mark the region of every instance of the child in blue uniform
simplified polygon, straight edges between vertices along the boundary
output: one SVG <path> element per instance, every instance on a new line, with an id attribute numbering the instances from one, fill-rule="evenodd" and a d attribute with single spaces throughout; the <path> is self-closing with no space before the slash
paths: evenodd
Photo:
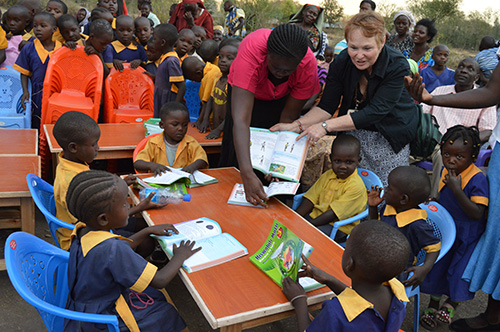
<path id="1" fill-rule="evenodd" d="M 63 1 L 59 0 L 50 0 L 47 4 L 46 9 L 45 11 L 50 14 L 54 16 L 56 20 L 57 21 L 62 15 L 67 14 L 68 10 L 67 6 Z M 59 28 L 58 27 L 52 37 L 53 39 L 59 41 L 62 45 L 64 42 L 64 40 L 60 32 Z"/>
<path id="2" fill-rule="evenodd" d="M 305 271 L 299 273 L 299 277 L 310 277 L 328 286 L 338 296 L 324 302 L 320 314 L 310 323 L 307 307 L 307 295 L 300 284 L 292 281 L 288 276 L 283 282 L 283 292 L 294 307 L 298 321 L 298 331 L 319 332 L 330 331 L 341 332 L 364 331 L 397 332 L 401 326 L 406 313 L 404 302 L 408 302 L 403 285 L 395 278 L 405 267 L 410 250 L 408 242 L 402 234 L 392 227 L 378 221 L 367 221 L 355 227 L 347 241 L 345 250 L 342 257 L 342 267 L 344 272 L 352 281 L 351 289 L 334 277 L 314 266 L 303 256 L 305 264 Z"/>
<path id="3" fill-rule="evenodd" d="M 152 34 L 152 29 L 151 25 L 150 20 L 146 18 L 141 16 L 141 17 L 136 18 L 134 22 L 135 30 L 135 34 L 137 42 L 140 43 L 147 51 L 147 47 L 148 41 L 149 41 Z"/>
<path id="4" fill-rule="evenodd" d="M 385 205 L 381 208 L 380 220 L 399 230 L 406 237 L 410 244 L 411 251 L 405 271 L 397 278 L 407 286 L 415 286 L 420 285 L 431 270 L 439 254 L 441 246 L 440 240 L 436 237 L 432 226 L 426 222 L 427 212 L 419 208 L 419 204 L 423 203 L 428 200 L 431 187 L 429 177 L 424 169 L 413 166 L 400 166 L 391 171 L 388 178 L 388 185 L 385 189 L 384 197 L 379 197 L 383 188 L 372 187 L 368 195 L 369 213 L 370 219 L 379 219 L 378 206 L 385 198 Z M 415 260 L 421 250 L 426 252 L 424 264 L 419 266 L 414 266 Z M 412 277 L 408 279 L 409 272 L 415 273 Z"/>
<path id="5" fill-rule="evenodd" d="M 113 67 L 118 70 L 123 71 L 123 62 L 129 62 L 132 69 L 137 68 L 142 63 L 147 61 L 147 57 L 143 46 L 135 42 L 134 37 L 134 21 L 129 15 L 121 15 L 116 20 L 116 31 L 117 40 L 114 41 L 109 45 L 104 53 L 104 60 L 108 67 L 109 68 Z"/>
<path id="6" fill-rule="evenodd" d="M 439 201 L 448 211 L 454 219 L 456 228 L 456 239 L 451 249 L 433 268 L 421 286 L 422 291 L 431 295 L 429 306 L 421 320 L 424 325 L 432 327 L 437 325 L 436 320 L 445 324 L 449 324 L 454 315 L 455 309 L 459 302 L 471 300 L 475 294 L 469 291 L 469 283 L 461 278 L 477 243 L 486 228 L 485 211 L 488 205 L 489 197 L 489 189 L 486 177 L 473 163 L 479 152 L 481 143 L 477 127 L 466 127 L 458 125 L 449 129 L 443 137 L 441 143 L 441 152 L 444 166 L 439 187 L 440 196 Z M 439 306 L 442 294 L 448 295 L 448 299 L 440 308 Z"/>
<path id="7" fill-rule="evenodd" d="M 147 71 L 143 72 L 148 75 L 154 82 L 156 78 L 156 75 L 161 56 L 162 55 L 160 51 L 155 48 L 154 45 L 153 38 L 148 41 L 146 52 L 148 60 L 148 62 L 142 64 L 143 68 Z"/>
<path id="8" fill-rule="evenodd" d="M 60 41 L 52 41 L 52 34 L 57 30 L 56 20 L 53 15 L 43 12 L 36 15 L 33 20 L 33 30 L 37 39 L 23 47 L 13 67 L 21 73 L 21 79 L 23 90 L 23 94 L 21 100 L 21 105 L 25 108 L 24 103 L 31 98 L 32 108 L 32 128 L 40 129 L 40 125 L 42 101 L 42 94 L 43 84 L 49 60 L 54 51 L 61 47 Z M 30 96 L 28 89 L 28 80 L 31 80 L 32 88 L 32 95 Z"/>
<path id="9" fill-rule="evenodd" d="M 178 56 L 173 48 L 178 38 L 177 28 L 171 24 L 160 24 L 154 29 L 153 38 L 154 48 L 162 53 L 158 67 L 155 83 L 154 98 L 154 117 L 159 118 L 161 107 L 168 102 L 174 101 L 179 102 L 183 102 L 186 87 Z"/>
<path id="10" fill-rule="evenodd" d="M 63 40 L 63 45 L 65 45 L 72 48 L 72 47 L 77 45 L 84 46 L 84 42 L 87 36 L 81 34 L 77 19 L 72 15 L 64 14 L 57 20 L 57 24 Z"/>
<path id="11" fill-rule="evenodd" d="M 184 261 L 200 249 L 193 249 L 195 243 L 189 241 L 181 243 L 173 249 L 174 254 L 169 263 L 159 270 L 136 253 L 134 249 L 151 234 L 164 235 L 177 232 L 174 226 L 168 224 L 148 227 L 133 235 L 128 239 L 112 233 L 109 229 L 126 227 L 128 220 L 128 189 L 125 181 L 115 175 L 101 171 L 86 171 L 75 176 L 68 189 L 67 198 L 69 211 L 80 221 L 73 231 L 68 268 L 68 276 L 69 296 L 66 308 L 76 311 L 90 313 L 114 315 L 118 317 L 120 330 L 141 331 L 182 331 L 186 326 L 176 310 L 158 289 L 162 289 L 174 278 Z M 65 320 L 64 331 L 93 331 L 99 329 L 99 324 Z"/>

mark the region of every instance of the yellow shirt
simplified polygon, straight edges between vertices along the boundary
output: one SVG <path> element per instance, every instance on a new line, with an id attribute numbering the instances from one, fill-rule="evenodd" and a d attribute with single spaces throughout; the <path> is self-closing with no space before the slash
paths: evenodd
<path id="1" fill-rule="evenodd" d="M 203 77 L 201 83 L 199 91 L 199 96 L 202 103 L 206 103 L 209 99 L 214 88 L 215 84 L 222 75 L 222 74 L 219 68 L 211 63 L 206 63 L 203 73 Z"/>
<path id="2" fill-rule="evenodd" d="M 2 49 L 6 49 L 8 46 L 8 42 L 6 38 L 6 33 L 3 28 L 0 27 L 0 50 Z"/>
<path id="3" fill-rule="evenodd" d="M 206 153 L 199 143 L 191 136 L 187 135 L 179 142 L 176 153 L 173 165 L 170 165 L 167 158 L 166 148 L 164 140 L 164 135 L 162 132 L 161 134 L 150 138 L 147 142 L 145 147 L 137 155 L 134 161 L 140 160 L 157 163 L 163 165 L 170 166 L 174 168 L 182 168 L 192 163 L 197 160 L 204 160 L 208 164 L 208 159 Z"/>
<path id="4" fill-rule="evenodd" d="M 333 170 L 328 170 L 320 177 L 312 187 L 303 195 L 315 205 L 310 215 L 311 218 L 316 218 L 325 212 L 332 210 L 340 220 L 344 220 L 362 212 L 366 209 L 367 199 L 367 191 L 362 179 L 358 174 L 356 169 L 347 179 L 339 179 Z M 359 223 L 359 221 L 352 224 L 342 226 L 338 229 L 346 234 L 350 234 L 351 230 Z"/>
<path id="5" fill-rule="evenodd" d="M 66 196 L 69 185 L 72 179 L 79 173 L 90 170 L 88 164 L 81 164 L 65 159 L 62 152 L 58 156 L 59 163 L 56 169 L 56 174 L 54 182 L 54 197 L 56 208 L 56 217 L 61 220 L 68 223 L 76 224 L 78 220 L 68 211 L 66 200 Z M 64 250 L 69 250 L 70 246 L 70 237 L 72 230 L 62 227 L 56 230 L 56 235 L 61 248 Z"/>
<path id="6" fill-rule="evenodd" d="M 65 41 L 61 33 L 60 32 L 59 28 L 57 28 L 56 33 L 55 31 L 52 37 L 53 42 L 54 41 L 58 41 L 62 44 L 66 43 L 65 42 Z"/>

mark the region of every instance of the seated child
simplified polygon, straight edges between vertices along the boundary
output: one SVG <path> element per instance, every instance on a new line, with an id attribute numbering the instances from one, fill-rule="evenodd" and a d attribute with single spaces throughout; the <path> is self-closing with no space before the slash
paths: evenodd
<path id="1" fill-rule="evenodd" d="M 219 47 L 218 43 L 213 40 L 209 39 L 206 39 L 201 45 L 199 49 L 199 54 L 205 63 L 209 62 L 217 66 L 218 64 L 218 57 Z"/>
<path id="2" fill-rule="evenodd" d="M 77 18 L 78 25 L 80 28 L 80 32 L 83 33 L 84 26 L 88 23 L 89 23 L 89 19 L 91 14 L 91 12 L 85 8 L 83 8 L 83 7 L 79 9 L 76 15 L 76 20 Z"/>
<path id="3" fill-rule="evenodd" d="M 221 70 L 216 66 L 209 62 L 205 63 L 196 57 L 192 56 L 185 59 L 182 64 L 182 69 L 185 78 L 195 82 L 201 82 L 199 91 L 199 95 L 201 102 L 201 107 L 198 119 L 194 125 L 201 132 L 205 132 L 209 123 L 205 123 L 203 128 L 201 125 L 205 117 L 206 107 L 208 101 L 214 88 L 215 84 L 222 75 Z"/>
<path id="4" fill-rule="evenodd" d="M 153 28 L 157 26 L 161 23 L 157 16 L 152 11 L 152 5 L 150 1 L 143 1 L 139 9 L 141 13 L 141 16 L 150 20 L 153 22 Z"/>
<path id="5" fill-rule="evenodd" d="M 213 40 L 217 42 L 220 46 L 220 44 L 224 39 L 224 29 L 221 25 L 217 25 L 213 27 L 214 34 L 213 36 Z"/>
<path id="6" fill-rule="evenodd" d="M 127 239 L 110 232 L 111 229 L 127 226 L 129 211 L 127 184 L 117 176 L 103 171 L 91 170 L 76 175 L 69 185 L 67 197 L 69 211 L 80 221 L 76 226 L 72 234 L 68 268 L 68 277 L 69 295 L 66 308 L 73 311 L 117 316 L 120 331 L 182 331 L 187 326 L 172 304 L 168 303 L 163 292 L 159 290 L 165 287 L 175 276 L 185 260 L 200 249 L 194 249 L 195 242 L 183 241 L 178 246 L 174 245 L 174 255 L 164 267 L 159 269 L 145 260 L 133 250 L 151 234 L 162 235 L 179 232 L 170 224 L 147 227 Z M 101 330 L 102 324 L 89 323 L 72 320 L 65 320 L 64 331 L 94 331 Z"/>
<path id="7" fill-rule="evenodd" d="M 57 21 L 58 27 L 62 36 L 63 44 L 72 48 L 77 45 L 84 46 L 84 40 L 88 37 L 81 34 L 80 31 L 77 20 L 74 16 L 67 14 L 63 14 Z"/>
<path id="8" fill-rule="evenodd" d="M 427 212 L 419 208 L 419 204 L 426 202 L 429 198 L 430 190 L 430 180 L 425 170 L 414 166 L 400 166 L 391 171 L 388 178 L 388 185 L 385 189 L 384 198 L 380 197 L 380 193 L 384 188 L 372 187 L 368 194 L 369 214 L 370 219 L 379 219 L 378 206 L 385 198 L 385 204 L 380 211 L 380 220 L 399 230 L 409 240 L 411 252 L 404 272 L 397 278 L 407 286 L 416 286 L 421 284 L 433 266 L 439 254 L 441 246 L 440 240 L 435 236 L 433 227 L 426 222 Z M 414 266 L 416 258 L 422 249 L 426 252 L 424 264 L 420 266 Z M 408 279 L 409 272 L 415 273 L 412 277 Z"/>
<path id="9" fill-rule="evenodd" d="M 342 268 L 345 274 L 351 279 L 352 288 L 348 287 L 337 279 L 313 265 L 304 257 L 305 271 L 299 273 L 299 277 L 310 277 L 323 284 L 327 285 L 337 296 L 323 302 L 322 310 L 311 323 L 308 312 L 307 303 L 307 295 L 300 284 L 293 282 L 288 276 L 283 282 L 283 292 L 294 307 L 298 322 L 298 331 L 318 332 L 331 331 L 378 331 L 397 332 L 401 326 L 406 313 L 405 302 L 409 302 L 403 286 L 395 277 L 405 268 L 410 249 L 408 242 L 402 234 L 392 227 L 384 223 L 370 220 L 362 223 L 355 227 L 347 240 L 345 250 L 342 257 Z"/>
<path id="10" fill-rule="evenodd" d="M 143 72 L 148 75 L 155 82 L 158 66 L 160 62 L 161 53 L 160 51 L 155 49 L 153 39 L 151 38 L 148 42 L 146 50 L 146 54 L 148 59 L 148 62 L 142 65 L 145 70 L 147 71 Z"/>
<path id="11" fill-rule="evenodd" d="M 135 29 L 135 34 L 137 42 L 141 45 L 147 50 L 147 45 L 149 40 L 150 40 L 152 33 L 152 28 L 150 22 L 147 18 L 143 17 L 139 17 L 134 20 Z"/>
<path id="12" fill-rule="evenodd" d="M 83 34 L 87 35 L 91 34 L 90 33 L 89 29 L 92 22 L 98 19 L 102 19 L 108 21 L 110 25 L 112 24 L 114 20 L 113 15 L 105 8 L 101 7 L 97 7 L 92 10 L 90 18 L 88 23 L 84 26 L 83 30 Z"/>
<path id="13" fill-rule="evenodd" d="M 449 54 L 449 48 L 445 45 L 439 45 L 433 48 L 432 58 L 434 61 L 434 65 L 423 69 L 420 74 L 423 79 L 423 83 L 425 83 L 425 87 L 430 94 L 436 88 L 440 86 L 450 85 L 455 84 L 454 76 L 455 72 L 447 67 L 446 64 L 448 60 Z"/>
<path id="14" fill-rule="evenodd" d="M 203 27 L 194 25 L 191 29 L 193 32 L 195 36 L 195 40 L 193 45 L 193 49 L 189 54 L 193 56 L 198 57 L 202 61 L 201 57 L 198 52 L 197 52 L 203 41 L 207 39 L 207 35 L 206 31 Z"/>
<path id="15" fill-rule="evenodd" d="M 178 56 L 176 52 L 174 52 L 173 48 L 178 38 L 177 28 L 171 24 L 161 24 L 154 29 L 153 38 L 155 50 L 161 52 L 160 62 L 158 66 L 157 75 L 155 82 L 154 99 L 154 118 L 160 117 L 160 110 L 163 105 L 171 101 L 182 102 L 184 98 L 186 87 Z"/>
<path id="16" fill-rule="evenodd" d="M 104 60 L 109 69 L 113 67 L 117 70 L 122 71 L 124 62 L 130 63 L 130 68 L 135 69 L 141 65 L 141 63 L 148 61 L 143 45 L 136 45 L 133 40 L 134 38 L 134 20 L 129 15 L 121 15 L 116 20 L 116 29 L 115 31 L 117 39 L 108 45 L 103 55 Z"/>
<path id="17" fill-rule="evenodd" d="M 219 57 L 218 65 L 222 75 L 216 83 L 213 90 L 210 98 L 206 106 L 204 122 L 201 125 L 202 128 L 209 120 L 213 110 L 212 126 L 213 130 L 205 137 L 208 139 L 215 139 L 219 138 L 223 130 L 226 111 L 227 97 L 227 83 L 230 67 L 237 54 L 240 40 L 233 38 L 223 40 L 220 44 Z"/>
<path id="18" fill-rule="evenodd" d="M 324 68 L 328 72 L 330 65 L 333 60 L 334 56 L 334 47 L 330 46 L 326 46 L 324 53 L 324 60 L 318 60 L 318 65 Z"/>
<path id="19" fill-rule="evenodd" d="M 10 37 L 7 41 L 8 45 L 5 49 L 5 55 L 6 59 L 1 64 L 10 66 L 14 65 L 18 57 L 20 52 L 19 48 L 19 44 L 23 41 L 23 37 L 26 28 L 31 18 L 29 11 L 23 6 L 18 5 L 14 5 L 5 12 L 4 16 L 6 23 L 6 27 L 10 33 Z"/>
<path id="20" fill-rule="evenodd" d="M 40 129 L 42 97 L 43 84 L 49 60 L 54 51 L 61 47 L 60 41 L 53 41 L 52 36 L 57 29 L 56 20 L 53 15 L 45 12 L 41 12 L 34 17 L 33 22 L 33 26 L 37 33 L 37 38 L 32 42 L 23 47 L 13 67 L 21 73 L 21 78 L 23 89 L 23 94 L 21 100 L 22 107 L 25 108 L 25 102 L 29 101 L 31 97 L 32 110 L 32 128 Z M 28 80 L 31 80 L 32 88 L 31 96 L 28 90 Z M 44 27 L 39 29 L 39 26 Z"/>
<path id="21" fill-rule="evenodd" d="M 190 53 L 193 48 L 193 47 L 196 37 L 191 29 L 182 29 L 179 33 L 178 39 L 176 45 L 175 50 L 178 55 L 180 62 L 181 66 L 184 59 L 189 56 L 189 51 Z"/>
<path id="22" fill-rule="evenodd" d="M 139 152 L 134 161 L 134 167 L 140 171 L 147 171 L 152 172 L 156 175 L 168 170 L 166 166 L 176 168 L 180 168 L 184 171 L 192 173 L 196 170 L 208 167 L 208 161 L 206 153 L 199 143 L 192 137 L 186 134 L 189 121 L 189 113 L 185 105 L 177 102 L 168 102 L 161 109 L 161 120 L 159 124 L 163 130 L 162 134 L 150 138 L 147 142 L 143 150 Z"/>
<path id="23" fill-rule="evenodd" d="M 357 167 L 361 161 L 360 150 L 360 143 L 354 136 L 343 134 L 337 137 L 332 143 L 330 159 L 331 159 L 332 169 L 325 172 L 305 194 L 301 203 L 296 212 L 305 218 L 323 232 L 329 236 L 333 227 L 333 222 L 346 219 L 360 213 L 366 209 L 367 199 L 367 191 L 362 179 L 357 172 Z M 350 234 L 355 225 L 359 224 L 359 220 L 358 222 L 340 227 L 335 237 L 336 241 L 341 242 L 345 239 L 346 234 Z"/>
<path id="24" fill-rule="evenodd" d="M 440 196 L 439 201 L 451 215 L 455 223 L 456 229 L 456 237 L 455 242 L 447 254 L 438 262 L 434 266 L 421 286 L 421 291 L 431 295 L 429 307 L 421 318 L 422 325 L 426 328 L 436 326 L 438 322 L 445 324 L 451 323 L 457 305 L 462 301 L 470 300 L 475 296 L 469 289 L 470 283 L 462 279 L 462 275 L 477 244 L 486 227 L 486 221 L 485 214 L 489 199 L 489 189 L 486 177 L 478 167 L 473 164 L 478 154 L 481 144 L 477 128 L 458 125 L 449 129 L 441 140 L 441 151 L 444 167 L 439 188 Z M 447 300 L 439 307 L 442 294 L 448 295 Z"/>
<path id="25" fill-rule="evenodd" d="M 49 0 L 47 4 L 46 9 L 45 11 L 54 16 L 56 20 L 57 21 L 62 15 L 67 14 L 68 10 L 67 6 L 63 1 L 59 0 Z M 64 43 L 64 40 L 60 32 L 59 28 L 58 27 L 52 38 L 58 41 L 62 44 Z"/>

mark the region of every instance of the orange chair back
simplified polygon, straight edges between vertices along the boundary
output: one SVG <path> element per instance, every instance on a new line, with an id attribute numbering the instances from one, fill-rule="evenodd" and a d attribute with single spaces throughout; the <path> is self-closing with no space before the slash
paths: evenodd
<path id="1" fill-rule="evenodd" d="M 128 63 L 124 63 L 124 69 L 122 72 L 112 69 L 110 74 L 105 81 L 105 104 L 104 123 L 141 123 L 154 116 L 154 84 L 150 77 L 144 74 L 144 70 L 140 68 L 132 70 Z"/>
<path id="2" fill-rule="evenodd" d="M 153 134 L 149 136 L 146 137 L 139 142 L 134 150 L 133 155 L 133 161 L 135 162 L 137 156 L 139 152 L 143 150 L 148 140 L 153 137 L 162 134 L 160 133 L 156 133 L 158 134 Z M 139 174 L 139 173 L 136 169 L 136 173 Z"/>

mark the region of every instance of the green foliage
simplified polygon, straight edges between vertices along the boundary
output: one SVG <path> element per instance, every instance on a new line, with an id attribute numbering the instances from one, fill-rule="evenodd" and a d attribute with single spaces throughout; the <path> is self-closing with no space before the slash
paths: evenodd
<path id="1" fill-rule="evenodd" d="M 338 2 L 337 0 L 323 0 L 320 5 L 324 9 L 324 13 L 325 23 L 333 24 L 336 23 L 342 18 L 344 9 Z"/>
<path id="2" fill-rule="evenodd" d="M 266 0 L 245 0 L 237 2 L 237 6 L 241 8 L 245 11 L 247 33 L 260 28 L 269 28 L 288 21 L 290 16 L 299 10 L 301 6 L 296 2 L 292 0 L 282 0 L 278 1 Z"/>
<path id="3" fill-rule="evenodd" d="M 383 18 L 384 19 L 387 31 L 391 31 L 395 29 L 394 28 L 393 18 L 396 13 L 402 9 L 395 4 L 395 3 L 384 0 L 383 1 L 377 2 L 377 11 Z"/>
<path id="4" fill-rule="evenodd" d="M 461 3 L 461 0 L 408 0 L 408 5 L 412 13 L 417 17 L 423 18 L 425 17 L 436 20 L 438 22 L 444 19 L 456 16 L 460 13 L 459 7 Z"/>

